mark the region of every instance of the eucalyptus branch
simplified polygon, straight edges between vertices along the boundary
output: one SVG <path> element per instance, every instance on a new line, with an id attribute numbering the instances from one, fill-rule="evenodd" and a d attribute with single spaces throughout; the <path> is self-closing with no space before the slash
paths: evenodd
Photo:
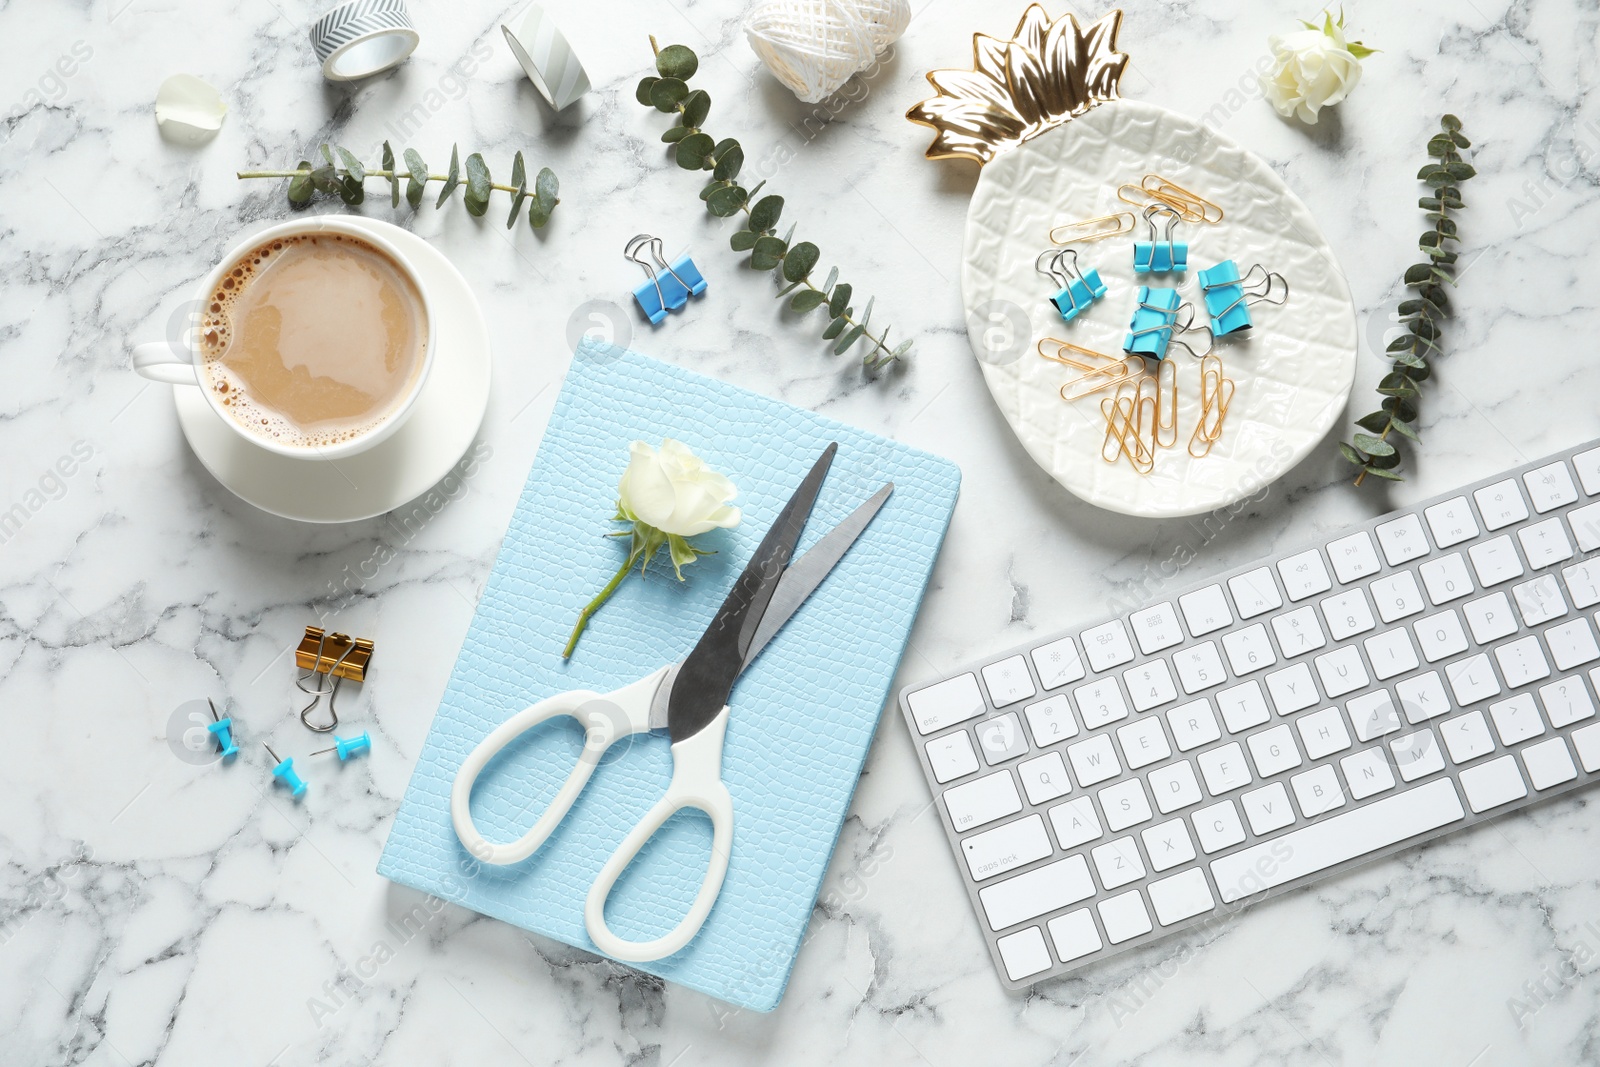
<path id="1" fill-rule="evenodd" d="M 514 157 L 510 185 L 494 183 L 481 153 L 467 156 L 464 180 L 457 147 L 453 146 L 448 174 L 433 174 L 415 149 L 406 149 L 403 154 L 408 169 L 398 169 L 391 145 L 383 142 L 381 169 L 367 168 L 344 147 L 321 145 L 322 165 L 301 161 L 294 170 L 239 171 L 238 179 L 290 178 L 287 193 L 291 208 L 301 209 L 311 205 L 317 193 L 339 196 L 346 204 L 355 205 L 365 201 L 365 180 L 376 177 L 389 183 L 392 207 L 399 207 L 401 178 L 406 178 L 406 199 L 413 210 L 419 209 L 428 182 L 445 183 L 434 205 L 441 208 L 458 186 L 465 185 L 463 200 L 469 214 L 476 217 L 486 214 L 491 190 L 512 194 L 512 204 L 506 228 L 513 227 L 525 200 L 529 202 L 528 221 L 533 228 L 545 226 L 559 201 L 557 177 L 549 167 L 540 169 L 531 192 L 527 186 L 524 158 L 519 150 Z"/>
<path id="2" fill-rule="evenodd" d="M 713 179 L 699 192 L 709 214 L 723 219 L 743 213 L 745 226 L 730 237 L 730 247 L 736 252 L 749 252 L 748 267 L 763 271 L 779 270 L 786 284 L 777 297 L 790 296 L 788 308 L 799 315 L 826 306 L 830 322 L 821 335 L 834 343 L 833 352 L 840 355 L 862 340 L 869 342 L 862 362 L 871 371 L 902 358 L 911 350 L 911 339 L 889 348 L 887 326 L 875 334 L 869 330 L 873 299 L 869 299 L 858 319 L 851 304 L 852 286 L 838 281 L 838 267 L 831 269 L 824 285 L 817 286 L 810 277 L 821 255 L 817 245 L 808 241 L 791 244 L 794 226 L 781 238 L 774 233 L 785 203 L 781 196 L 769 195 L 755 199 L 764 181 L 747 190 L 736 181 L 745 159 L 741 145 L 733 137 L 716 141 L 701 128 L 710 110 L 710 96 L 702 89 L 690 90 L 686 82 L 699 69 L 696 53 L 682 44 L 659 48 L 651 36 L 658 75 L 643 78 L 636 89 L 636 100 L 665 114 L 676 114 L 678 123 L 663 133 L 662 141 L 672 145 L 677 166 L 690 171 L 711 170 Z"/>
<path id="3" fill-rule="evenodd" d="M 1361 469 L 1354 482 L 1359 487 L 1368 475 L 1399 482 L 1401 457 L 1390 434 L 1420 442 L 1415 426 L 1418 415 L 1419 385 L 1432 375 L 1428 359 L 1441 353 L 1441 322 L 1451 314 L 1450 302 L 1442 283 L 1456 286 L 1457 253 L 1448 249 L 1445 242 L 1458 243 L 1457 225 L 1450 213 L 1465 207 L 1458 184 L 1475 176 L 1475 169 L 1460 158 L 1459 149 L 1471 147 L 1456 116 L 1447 113 L 1441 120 L 1441 131 L 1428 140 L 1427 151 L 1433 160 L 1421 168 L 1417 177 L 1433 189 L 1432 195 L 1418 199 L 1433 227 L 1423 232 L 1417 243 L 1429 260 L 1409 267 L 1403 277 L 1404 285 L 1417 291 L 1416 297 L 1401 301 L 1397 309 L 1406 332 L 1388 344 L 1386 353 L 1393 361 L 1393 369 L 1380 381 L 1377 391 L 1384 396 L 1380 409 L 1356 421 L 1356 425 L 1369 432 L 1355 434 L 1351 443 L 1341 442 L 1339 448 L 1344 458 Z"/>

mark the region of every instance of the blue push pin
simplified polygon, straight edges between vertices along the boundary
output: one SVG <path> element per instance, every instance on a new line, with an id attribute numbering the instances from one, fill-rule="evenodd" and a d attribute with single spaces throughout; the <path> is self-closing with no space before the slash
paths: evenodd
<path id="1" fill-rule="evenodd" d="M 307 788 L 306 784 L 293 769 L 293 759 L 280 759 L 270 746 L 263 745 L 273 759 L 278 761 L 276 766 L 272 770 L 272 776 L 290 790 L 293 797 L 297 799 L 303 796 Z"/>
<path id="2" fill-rule="evenodd" d="M 221 758 L 226 759 L 236 756 L 239 750 L 231 735 L 231 718 L 220 717 L 213 702 L 208 697 L 208 702 L 215 721 L 207 727 L 208 732 L 215 736 L 221 752 Z"/>
<path id="3" fill-rule="evenodd" d="M 363 731 L 360 735 L 349 738 L 342 738 L 335 736 L 335 747 L 320 750 L 311 754 L 318 755 L 336 751 L 341 762 L 345 761 L 360 753 L 370 751 L 371 743 L 368 731 Z"/>

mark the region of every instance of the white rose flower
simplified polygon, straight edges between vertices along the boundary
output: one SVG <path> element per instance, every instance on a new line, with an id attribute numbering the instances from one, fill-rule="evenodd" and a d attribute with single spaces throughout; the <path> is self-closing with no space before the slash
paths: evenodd
<path id="1" fill-rule="evenodd" d="M 1260 76 L 1260 85 L 1267 98 L 1282 116 L 1296 118 L 1308 124 L 1317 124 L 1319 109 L 1341 102 L 1358 83 L 1362 73 L 1361 60 L 1374 52 L 1359 42 L 1348 42 L 1344 30 L 1343 12 L 1336 21 L 1327 13 L 1320 28 L 1310 23 L 1301 23 L 1307 28 L 1287 35 L 1268 38 L 1275 64 L 1270 72 Z"/>
<path id="2" fill-rule="evenodd" d="M 725 503 L 738 494 L 732 481 L 708 468 L 702 459 L 681 442 L 667 437 L 658 450 L 639 440 L 630 445 L 630 463 L 618 484 L 619 509 L 628 519 L 640 521 L 668 535 L 691 537 L 719 527 L 732 527 L 741 520 L 741 511 Z"/>

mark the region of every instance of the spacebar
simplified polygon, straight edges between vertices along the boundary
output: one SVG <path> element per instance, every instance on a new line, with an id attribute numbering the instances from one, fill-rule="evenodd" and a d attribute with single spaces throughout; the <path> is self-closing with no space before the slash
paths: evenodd
<path id="1" fill-rule="evenodd" d="M 1464 818 L 1464 811 L 1452 780 L 1445 778 L 1292 832 L 1212 862 L 1210 867 L 1223 901 L 1228 902 L 1287 883 Z"/>

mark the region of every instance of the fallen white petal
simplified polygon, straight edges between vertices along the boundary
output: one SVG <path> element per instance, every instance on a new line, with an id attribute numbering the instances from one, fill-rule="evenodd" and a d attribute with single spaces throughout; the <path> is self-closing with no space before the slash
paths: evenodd
<path id="1" fill-rule="evenodd" d="M 167 78 L 158 89 L 155 111 L 156 120 L 163 133 L 191 143 L 199 143 L 210 139 L 221 126 L 227 107 L 217 90 L 201 79 L 187 74 L 178 74 Z"/>

